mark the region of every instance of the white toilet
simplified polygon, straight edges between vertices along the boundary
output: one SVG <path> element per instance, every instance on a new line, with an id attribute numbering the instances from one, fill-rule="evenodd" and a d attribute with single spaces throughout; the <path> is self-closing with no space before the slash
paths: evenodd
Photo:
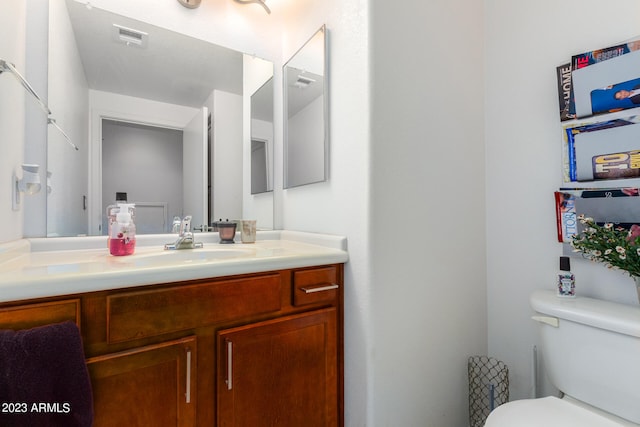
<path id="1" fill-rule="evenodd" d="M 563 398 L 550 397 L 513 401 L 497 407 L 488 417 L 484 427 L 610 427 L 619 426 L 640 427 L 640 307 L 625 305 L 583 297 L 572 299 L 557 298 L 553 291 L 541 291 L 533 292 L 530 304 L 536 312 L 534 319 L 539 322 L 542 355 L 549 380 L 564 394 Z"/>

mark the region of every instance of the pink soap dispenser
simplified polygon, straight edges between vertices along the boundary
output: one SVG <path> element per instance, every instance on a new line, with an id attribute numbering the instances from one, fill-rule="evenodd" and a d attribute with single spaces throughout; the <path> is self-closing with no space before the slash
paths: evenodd
<path id="1" fill-rule="evenodd" d="M 111 233 L 109 240 L 109 246 L 110 254 L 116 256 L 124 256 L 134 254 L 136 240 L 135 233 L 135 226 L 130 211 L 130 207 L 133 208 L 134 204 L 119 204 L 120 210 L 116 216 L 116 221 L 112 224 Z"/>

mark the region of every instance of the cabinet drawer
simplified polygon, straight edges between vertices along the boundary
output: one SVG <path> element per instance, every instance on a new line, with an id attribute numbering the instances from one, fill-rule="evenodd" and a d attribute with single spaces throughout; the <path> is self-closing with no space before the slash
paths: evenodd
<path id="1" fill-rule="evenodd" d="M 18 330 L 67 321 L 74 321 L 79 327 L 80 323 L 80 299 L 65 300 L 41 303 L 28 304 L 4 308 L 0 308 L 0 329 L 7 329 Z"/>
<path id="2" fill-rule="evenodd" d="M 293 297 L 293 304 L 296 306 L 321 303 L 328 303 L 336 300 L 339 284 L 337 267 L 333 266 L 316 268 L 305 270 L 300 270 L 293 273 L 294 292 Z"/>
<path id="3" fill-rule="evenodd" d="M 119 293 L 107 297 L 107 339 L 109 343 L 116 343 L 190 329 L 254 315 L 279 311 L 281 307 L 281 278 L 278 273 L 254 277 L 178 286 L 155 290 Z"/>

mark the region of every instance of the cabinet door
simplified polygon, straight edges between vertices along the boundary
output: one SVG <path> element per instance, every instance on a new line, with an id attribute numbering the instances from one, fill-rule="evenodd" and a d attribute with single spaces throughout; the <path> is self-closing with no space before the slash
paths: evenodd
<path id="1" fill-rule="evenodd" d="M 321 427 L 338 425 L 337 337 L 336 308 L 329 308 L 230 329 L 218 332 L 218 426 L 250 427 L 261 426 Z"/>
<path id="2" fill-rule="evenodd" d="M 196 337 L 186 338 L 88 359 L 87 363 L 91 378 L 94 400 L 94 427 L 148 427 L 152 426 L 173 427 L 195 426 L 196 354 Z"/>

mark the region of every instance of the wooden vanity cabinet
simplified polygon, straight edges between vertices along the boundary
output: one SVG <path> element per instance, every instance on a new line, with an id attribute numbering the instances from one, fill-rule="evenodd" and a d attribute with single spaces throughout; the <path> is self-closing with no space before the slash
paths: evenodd
<path id="1" fill-rule="evenodd" d="M 86 359 L 91 380 L 94 399 L 95 427 L 149 426 L 186 427 L 195 425 L 196 415 L 195 411 L 197 374 L 195 363 L 196 357 L 196 336 L 181 339 Z"/>
<path id="2" fill-rule="evenodd" d="M 218 427 L 261 426 L 275 425 L 295 427 L 302 426 L 309 427 L 338 426 L 338 407 L 337 314 L 336 309 L 332 307 L 221 331 L 218 334 Z"/>
<path id="3" fill-rule="evenodd" d="M 201 426 L 343 426 L 343 264 L 330 265 L 105 291 L 56 298 L 0 304 L 0 328 L 18 329 L 72 319 L 80 326 L 94 395 L 94 427 Z"/>
<path id="4" fill-rule="evenodd" d="M 292 271 L 291 303 L 295 308 L 304 307 L 302 312 L 228 329 L 219 330 L 217 334 L 218 360 L 217 380 L 218 408 L 217 427 L 277 426 L 290 427 L 342 426 L 342 356 L 343 352 L 342 319 L 342 270 L 337 265 Z"/>

